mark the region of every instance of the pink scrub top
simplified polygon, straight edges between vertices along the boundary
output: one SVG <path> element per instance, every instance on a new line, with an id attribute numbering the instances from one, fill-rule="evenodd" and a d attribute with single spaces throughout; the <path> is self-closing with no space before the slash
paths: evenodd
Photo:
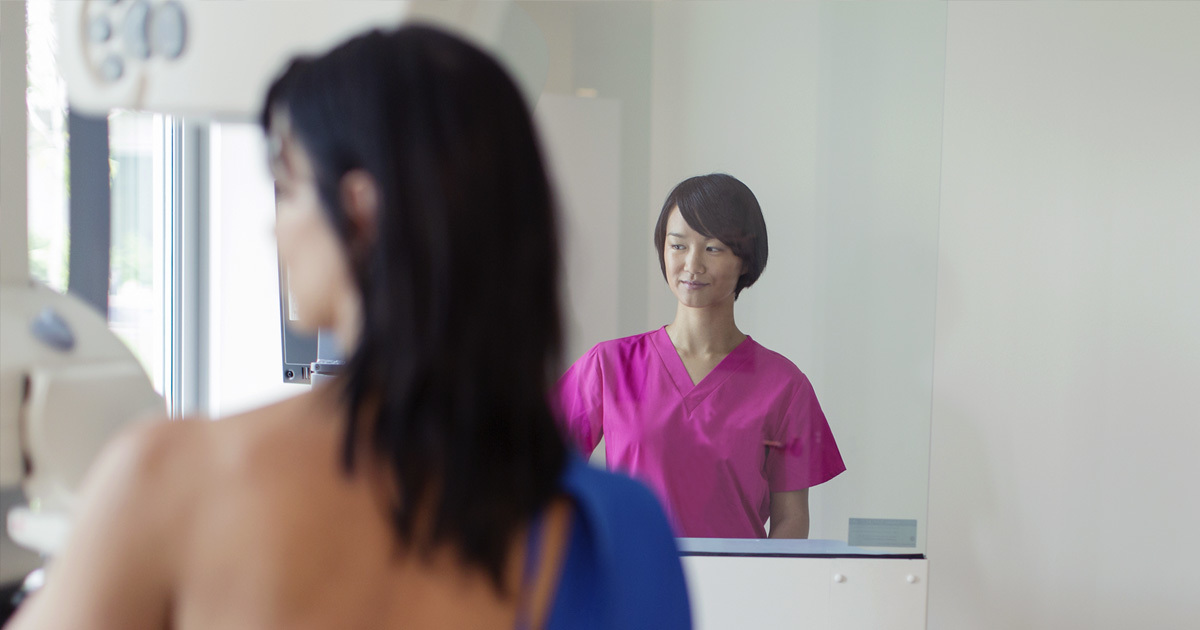
<path id="1" fill-rule="evenodd" d="M 605 436 L 607 468 L 625 472 L 649 484 L 663 502 L 678 537 L 765 538 L 765 523 L 770 514 L 770 493 L 800 490 L 828 481 L 846 468 L 809 379 L 789 360 L 747 337 L 698 384 L 694 384 L 664 327 L 654 331 L 598 344 L 576 362 L 560 380 L 555 389 L 559 414 L 568 439 L 589 454 Z"/>

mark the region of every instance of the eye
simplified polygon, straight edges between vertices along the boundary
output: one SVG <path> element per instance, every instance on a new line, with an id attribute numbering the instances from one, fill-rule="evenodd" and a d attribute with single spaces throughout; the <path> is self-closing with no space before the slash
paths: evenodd
<path id="1" fill-rule="evenodd" d="M 714 246 L 710 246 L 706 249 L 711 253 L 716 253 L 721 251 L 723 250 L 719 247 Z"/>
<path id="2" fill-rule="evenodd" d="M 677 250 L 677 251 L 685 249 L 685 246 L 681 244 L 670 244 L 669 247 L 673 250 Z"/>

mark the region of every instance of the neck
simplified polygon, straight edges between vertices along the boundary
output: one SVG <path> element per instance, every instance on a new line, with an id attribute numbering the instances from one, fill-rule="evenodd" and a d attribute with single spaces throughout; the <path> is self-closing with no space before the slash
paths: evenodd
<path id="1" fill-rule="evenodd" d="M 698 355 L 726 355 L 739 345 L 746 337 L 737 327 L 734 318 L 733 302 L 731 298 L 728 302 L 704 308 L 692 308 L 679 303 L 674 320 L 667 327 L 667 332 L 676 348 L 681 354 Z"/>

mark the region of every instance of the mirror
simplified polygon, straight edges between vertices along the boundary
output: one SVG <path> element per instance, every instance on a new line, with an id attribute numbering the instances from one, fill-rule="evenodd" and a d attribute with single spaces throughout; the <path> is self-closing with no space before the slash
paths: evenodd
<path id="1" fill-rule="evenodd" d="M 761 344 L 786 356 L 810 377 L 845 461 L 848 471 L 810 491 L 810 536 L 896 553 L 924 553 L 938 233 L 946 7 L 936 3 L 734 2 L 518 2 L 543 34 L 550 61 L 545 91 L 535 108 L 565 212 L 568 318 L 568 365 L 597 342 L 653 330 L 673 320 L 676 302 L 662 278 L 651 237 L 662 202 L 675 183 L 693 175 L 726 171 L 748 184 L 760 202 L 769 232 L 770 256 L 763 277 L 736 302 L 737 326 Z"/>

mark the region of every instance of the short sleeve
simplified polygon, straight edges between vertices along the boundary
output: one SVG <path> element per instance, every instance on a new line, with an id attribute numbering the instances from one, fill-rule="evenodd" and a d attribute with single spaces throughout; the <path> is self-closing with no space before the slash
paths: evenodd
<path id="1" fill-rule="evenodd" d="M 595 346 L 572 365 L 560 379 L 554 389 L 554 405 L 560 425 L 567 440 L 574 445 L 586 456 L 590 456 L 603 435 L 603 375 L 598 350 Z"/>
<path id="2" fill-rule="evenodd" d="M 778 446 L 768 448 L 765 468 L 770 492 L 785 492 L 805 489 L 828 481 L 846 469 L 833 435 L 810 382 L 805 377 L 802 383 L 797 387 L 780 417 L 771 438 Z"/>

